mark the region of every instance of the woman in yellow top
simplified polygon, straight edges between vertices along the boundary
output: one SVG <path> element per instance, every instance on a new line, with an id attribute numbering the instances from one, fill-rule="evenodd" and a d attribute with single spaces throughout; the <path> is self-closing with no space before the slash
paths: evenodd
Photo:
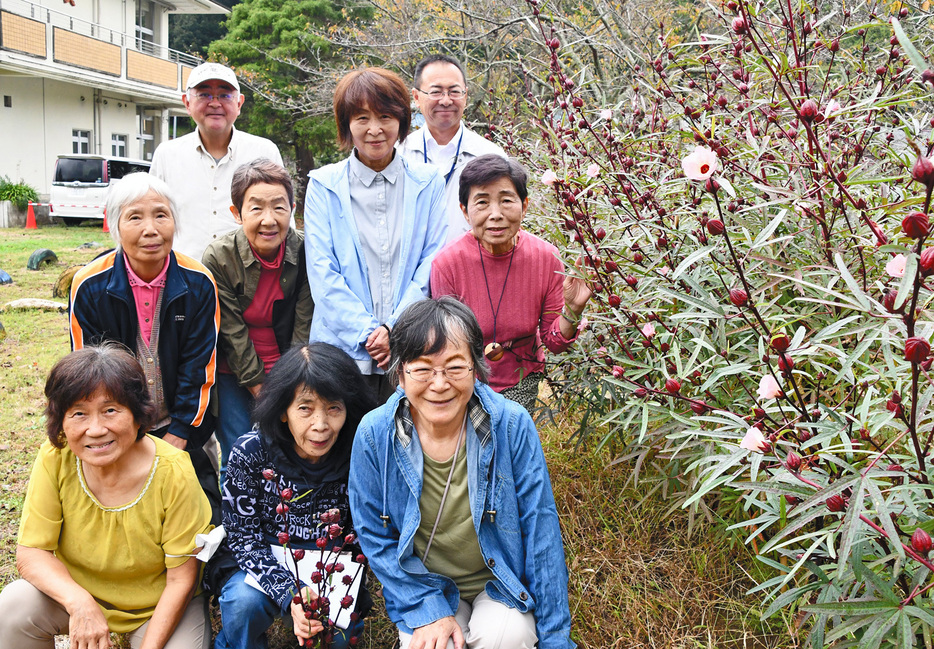
<path id="1" fill-rule="evenodd" d="M 54 635 L 69 634 L 72 649 L 109 649 L 111 632 L 128 634 L 133 649 L 207 649 L 210 638 L 206 597 L 195 596 L 200 566 L 194 557 L 196 534 L 210 530 L 210 509 L 187 454 L 146 433 L 155 413 L 145 376 L 135 358 L 121 347 L 111 344 L 74 351 L 56 364 L 45 385 L 48 442 L 42 443 L 31 475 L 21 521 L 17 550 L 17 568 L 22 578 L 5 587 L 0 596 L 0 647 L 51 649 Z"/>

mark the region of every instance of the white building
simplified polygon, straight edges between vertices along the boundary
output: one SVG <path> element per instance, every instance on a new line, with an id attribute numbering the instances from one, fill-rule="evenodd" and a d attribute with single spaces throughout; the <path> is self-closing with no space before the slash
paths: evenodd
<path id="1" fill-rule="evenodd" d="M 197 58 L 168 49 L 168 13 L 229 13 L 224 4 L 210 0 L 0 0 L 0 175 L 29 183 L 43 196 L 49 192 L 56 157 L 60 154 L 88 153 L 150 160 L 155 147 L 170 136 L 171 115 L 185 114 L 181 98 L 190 70 L 201 61 Z"/>

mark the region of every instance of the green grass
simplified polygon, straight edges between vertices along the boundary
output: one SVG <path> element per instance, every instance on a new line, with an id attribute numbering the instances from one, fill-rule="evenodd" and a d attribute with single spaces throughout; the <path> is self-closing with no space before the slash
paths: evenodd
<path id="1" fill-rule="evenodd" d="M 758 566 L 742 544 L 722 526 L 703 527 L 687 537 L 687 515 L 669 513 L 670 504 L 657 494 L 649 497 L 626 483 L 630 469 L 625 465 L 610 466 L 611 456 L 566 444 L 566 431 L 575 429 L 569 421 L 574 414 L 563 413 L 541 430 L 564 534 L 569 571 L 573 637 L 583 649 L 630 648 L 774 649 L 797 646 L 781 621 L 759 622 L 758 599 L 745 597 Z M 0 463 L 5 469 L 0 480 L 0 586 L 15 578 L 15 539 L 29 472 L 36 451 L 44 436 L 42 388 L 51 365 L 69 350 L 67 316 L 53 311 L 3 311 L 0 315 L 7 336 L 0 343 Z M 0 267 L 14 277 L 13 285 L 0 285 L 0 306 L 23 297 L 52 299 L 52 288 L 62 271 L 70 265 L 87 262 L 102 250 L 77 250 L 82 243 L 96 241 L 110 248 L 110 236 L 101 232 L 97 223 L 78 227 L 50 227 L 39 230 L 0 230 Z M 396 634 L 381 607 L 369 621 L 361 648 L 391 647 Z M 36 271 L 25 270 L 30 253 L 39 248 L 50 248 L 59 256 L 59 264 Z M 270 647 L 278 649 L 295 646 L 294 637 L 280 625 L 271 631 Z"/>

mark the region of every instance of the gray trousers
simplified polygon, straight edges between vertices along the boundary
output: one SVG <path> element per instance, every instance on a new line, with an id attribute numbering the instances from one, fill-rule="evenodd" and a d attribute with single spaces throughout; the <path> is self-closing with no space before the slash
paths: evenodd
<path id="1" fill-rule="evenodd" d="M 60 604 L 40 591 L 27 581 L 19 579 L 6 586 L 0 594 L 0 637 L 0 647 L 14 649 L 54 649 L 54 636 L 69 634 L 69 615 Z M 209 649 L 211 628 L 207 616 L 207 597 L 202 595 L 192 599 L 164 649 Z M 149 621 L 127 635 L 133 649 L 140 648 Z"/>

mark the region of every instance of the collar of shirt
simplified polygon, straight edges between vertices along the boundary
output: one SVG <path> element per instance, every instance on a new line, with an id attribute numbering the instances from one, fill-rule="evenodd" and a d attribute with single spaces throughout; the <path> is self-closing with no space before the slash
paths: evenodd
<path id="1" fill-rule="evenodd" d="M 236 130 L 235 126 L 231 125 L 231 137 L 228 146 L 227 154 L 223 157 L 232 156 L 236 147 Z M 212 157 L 204 145 L 200 135 L 200 130 L 196 127 L 195 134 L 196 132 L 196 148 L 199 152 Z"/>
<path id="2" fill-rule="evenodd" d="M 355 176 L 367 187 L 371 186 L 377 175 L 382 174 L 387 181 L 394 185 L 402 171 L 402 155 L 394 155 L 393 159 L 386 168 L 378 172 L 368 167 L 359 160 L 355 148 L 350 157 L 350 163 L 349 168 L 351 173 Z"/>
<path id="3" fill-rule="evenodd" d="M 427 126 L 422 129 L 425 140 L 426 155 L 430 161 L 449 159 L 454 156 L 464 128 L 464 123 L 461 122 L 458 130 L 449 142 L 443 146 L 439 146 Z"/>
<path id="4" fill-rule="evenodd" d="M 483 407 L 479 397 L 475 392 L 468 403 L 468 414 L 474 429 L 483 443 L 487 441 L 491 432 L 491 417 Z M 410 405 L 407 398 L 403 397 L 399 402 L 395 416 L 396 433 L 403 447 L 407 447 L 411 440 L 415 428 L 411 413 Z"/>
<path id="5" fill-rule="evenodd" d="M 129 283 L 131 287 L 148 288 L 164 288 L 166 284 L 166 277 L 169 264 L 169 257 L 167 257 L 163 268 L 157 277 L 150 282 L 146 282 L 140 278 L 133 270 L 128 259 L 125 265 L 127 272 Z"/>

